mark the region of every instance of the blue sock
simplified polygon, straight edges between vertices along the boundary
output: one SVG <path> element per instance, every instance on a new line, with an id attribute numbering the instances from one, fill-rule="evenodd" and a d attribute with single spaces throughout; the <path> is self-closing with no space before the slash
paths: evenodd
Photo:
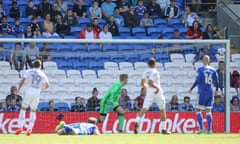
<path id="1" fill-rule="evenodd" d="M 211 113 L 207 113 L 207 117 L 208 129 L 209 133 L 212 129 L 212 114 Z"/>
<path id="2" fill-rule="evenodd" d="M 200 128 L 200 130 L 203 130 L 203 120 L 201 112 L 197 112 L 197 118 Z"/>

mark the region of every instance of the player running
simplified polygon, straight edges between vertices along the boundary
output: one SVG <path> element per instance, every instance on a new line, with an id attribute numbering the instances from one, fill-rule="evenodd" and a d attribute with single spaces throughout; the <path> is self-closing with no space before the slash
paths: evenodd
<path id="1" fill-rule="evenodd" d="M 22 102 L 22 106 L 19 114 L 18 127 L 18 128 L 15 134 L 17 135 L 21 133 L 23 130 L 23 126 L 25 122 L 25 114 L 26 110 L 30 105 L 31 110 L 30 115 L 30 119 L 29 124 L 26 135 L 29 136 L 31 133 L 35 122 L 36 116 L 36 110 L 39 102 L 40 92 L 48 88 L 49 86 L 49 84 L 47 76 L 40 70 L 41 66 L 41 61 L 39 60 L 37 60 L 33 62 L 33 67 L 35 68 L 27 70 L 20 82 L 18 88 L 17 92 L 19 92 L 22 87 L 26 81 L 26 83 L 25 94 Z"/>
<path id="2" fill-rule="evenodd" d="M 143 114 L 147 111 L 154 101 L 155 102 L 156 102 L 160 110 L 161 117 L 160 115 L 160 117 L 161 121 L 160 126 L 162 134 L 169 134 L 171 133 L 166 130 L 166 117 L 165 104 L 166 104 L 165 100 L 165 96 L 163 95 L 163 91 L 160 84 L 160 75 L 156 68 L 156 61 L 153 57 L 148 60 L 148 64 L 149 68 L 143 73 L 143 76 L 141 82 L 141 86 L 145 89 L 147 93 L 145 98 L 144 100 L 143 107 L 137 115 L 136 120 L 136 122 L 134 128 L 134 133 L 136 134 L 138 133 L 138 129 L 142 119 Z"/>
<path id="3" fill-rule="evenodd" d="M 198 85 L 198 96 L 199 94 L 198 100 L 198 104 L 196 108 L 196 112 L 197 118 L 199 125 L 200 129 L 198 133 L 199 134 L 204 133 L 205 131 L 203 125 L 203 118 L 201 112 L 201 110 L 206 110 L 207 120 L 208 127 L 207 132 L 208 133 L 210 134 L 212 131 L 212 116 L 211 112 L 213 95 L 213 87 L 212 89 L 213 83 L 215 87 L 216 87 L 214 95 L 217 95 L 218 92 L 219 82 L 216 71 L 213 67 L 209 66 L 210 60 L 209 56 L 205 55 L 204 55 L 202 60 L 203 66 L 199 67 L 197 71 L 197 74 L 196 79 L 189 91 L 190 94 L 194 88 Z"/>
<path id="4" fill-rule="evenodd" d="M 97 123 L 103 122 L 104 121 L 106 116 L 109 111 L 109 109 L 112 102 L 113 108 L 113 110 L 117 112 L 118 113 L 119 125 L 119 132 L 123 132 L 124 116 L 125 110 L 120 106 L 119 105 L 119 97 L 122 90 L 122 87 L 126 84 L 127 84 L 128 79 L 128 75 L 126 74 L 121 74 L 119 78 L 120 78 L 120 80 L 119 82 L 115 82 L 110 88 L 107 92 L 102 99 L 100 103 L 100 116 L 97 121 Z"/>
<path id="5" fill-rule="evenodd" d="M 59 126 L 58 124 L 55 129 L 55 130 L 58 135 L 99 135 L 100 133 L 96 124 L 97 119 L 92 117 L 91 116 L 88 120 L 88 122 L 82 122 L 70 124 L 66 124 L 63 120 L 62 122 L 63 114 L 62 116 L 61 114 L 57 116 L 57 119 L 60 120 Z"/>

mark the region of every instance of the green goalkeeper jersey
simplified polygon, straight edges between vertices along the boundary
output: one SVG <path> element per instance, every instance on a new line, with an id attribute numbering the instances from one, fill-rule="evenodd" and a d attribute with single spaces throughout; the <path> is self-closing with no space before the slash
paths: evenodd
<path id="1" fill-rule="evenodd" d="M 110 101 L 111 102 L 113 103 L 113 107 L 115 107 L 119 105 L 119 97 L 122 90 L 122 86 L 123 88 L 122 82 L 115 82 L 110 88 L 104 96 L 101 101 L 101 105 L 104 106 L 109 105 Z"/>

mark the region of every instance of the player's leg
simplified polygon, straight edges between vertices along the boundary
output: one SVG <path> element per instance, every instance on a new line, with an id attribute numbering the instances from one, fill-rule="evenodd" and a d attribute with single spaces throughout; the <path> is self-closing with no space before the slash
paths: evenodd
<path id="1" fill-rule="evenodd" d="M 36 112 L 39 101 L 39 96 L 32 96 L 31 99 L 32 97 L 31 101 L 30 106 L 31 109 L 30 114 L 29 124 L 26 135 L 28 136 L 31 135 L 32 131 L 33 128 L 35 123 L 36 117 Z"/>
<path id="2" fill-rule="evenodd" d="M 124 122 L 125 118 L 124 117 L 125 110 L 120 106 L 116 106 L 115 108 L 114 106 L 114 112 L 115 110 L 118 114 L 119 124 L 119 132 L 123 132 Z"/>
<path id="3" fill-rule="evenodd" d="M 210 97 L 206 100 L 205 108 L 206 106 L 206 114 L 208 127 L 207 128 L 207 133 L 209 133 L 209 135 L 212 131 L 212 115 L 211 111 L 212 105 L 212 96 L 208 96 Z"/>
<path id="4" fill-rule="evenodd" d="M 108 102 L 104 99 L 102 99 L 100 105 L 100 116 L 97 120 L 96 125 L 98 123 L 102 123 L 104 121 L 109 109 L 109 107 L 110 107 Z"/>
<path id="5" fill-rule="evenodd" d="M 198 130 L 197 134 L 205 133 L 205 130 L 203 124 L 203 120 L 202 111 L 201 113 L 202 109 L 206 108 L 204 107 L 205 103 L 205 94 L 199 94 L 198 99 L 198 105 L 196 107 L 196 113 L 197 119 L 199 126 L 199 132 Z"/>
<path id="6" fill-rule="evenodd" d="M 163 95 L 159 96 L 155 96 L 155 101 L 157 104 L 160 110 L 160 121 L 161 119 L 160 126 L 162 134 L 169 134 L 171 133 L 167 131 L 166 124 L 166 117 L 167 119 L 166 112 L 166 104 L 165 99 Z"/>

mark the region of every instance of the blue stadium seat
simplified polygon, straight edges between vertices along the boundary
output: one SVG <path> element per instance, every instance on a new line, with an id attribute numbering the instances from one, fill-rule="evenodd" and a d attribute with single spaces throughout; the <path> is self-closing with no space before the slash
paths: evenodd
<path id="1" fill-rule="evenodd" d="M 167 26 L 167 24 L 166 19 L 159 18 L 155 18 L 157 19 L 154 19 L 154 25 L 157 26 Z"/>
<path id="2" fill-rule="evenodd" d="M 126 54 L 125 56 L 127 61 L 130 62 L 135 63 L 133 62 L 140 61 L 139 56 L 138 54 Z"/>
<path id="3" fill-rule="evenodd" d="M 187 28 L 185 27 L 181 27 L 183 28 L 178 28 L 180 35 L 180 36 L 185 38 L 187 30 Z"/>
<path id="4" fill-rule="evenodd" d="M 108 55 L 99 55 L 95 56 L 96 61 L 103 62 L 111 61 L 110 60 L 110 56 Z"/>
<path id="5" fill-rule="evenodd" d="M 145 28 L 141 27 L 133 27 L 132 30 L 132 35 L 137 36 L 146 36 L 146 33 Z"/>
<path id="6" fill-rule="evenodd" d="M 83 70 L 88 69 L 88 64 L 85 62 L 77 62 L 73 63 L 73 68 L 79 70 Z"/>
<path id="7" fill-rule="evenodd" d="M 170 25 L 176 29 L 178 29 L 184 27 L 184 24 L 183 24 L 181 19 L 173 19 L 170 21 Z"/>
<path id="8" fill-rule="evenodd" d="M 82 55 L 81 57 L 81 61 L 88 62 L 95 61 L 95 55 L 89 55 L 85 54 L 87 55 Z"/>
<path id="9" fill-rule="evenodd" d="M 71 44 L 71 48 L 73 52 L 81 52 L 79 53 L 83 52 L 86 52 L 86 45 L 80 44 Z"/>
<path id="10" fill-rule="evenodd" d="M 162 32 L 163 34 L 163 36 L 168 37 L 172 37 L 173 35 L 173 33 L 174 29 L 172 28 L 167 27 L 165 28 L 164 28 Z"/>
<path id="11" fill-rule="evenodd" d="M 99 45 L 97 44 L 89 44 L 87 48 L 87 51 L 90 52 L 101 52 L 102 51 Z"/>
<path id="12" fill-rule="evenodd" d="M 67 103 L 63 102 L 56 102 L 55 104 L 55 108 L 58 109 L 59 112 L 69 112 L 70 110 L 69 105 Z"/>
<path id="13" fill-rule="evenodd" d="M 65 61 L 70 62 L 75 62 L 80 61 L 80 57 L 78 56 L 65 56 Z"/>
<path id="14" fill-rule="evenodd" d="M 138 44 L 134 44 L 133 47 L 135 51 L 138 51 L 149 50 L 149 47 L 147 45 L 143 45 L 142 43 L 142 45 Z"/>
<path id="15" fill-rule="evenodd" d="M 99 18 L 98 21 L 99 25 L 105 25 L 106 24 L 106 20 L 101 18 Z M 103 28 L 102 26 L 101 28 Z"/>
<path id="16" fill-rule="evenodd" d="M 162 33 L 161 29 L 160 29 L 157 27 L 149 27 L 148 26 L 147 31 L 148 36 L 158 36 L 162 35 Z"/>
<path id="17" fill-rule="evenodd" d="M 121 51 L 131 51 L 135 49 L 131 46 L 133 45 L 128 44 L 130 45 L 124 44 L 119 44 L 118 46 L 118 50 Z"/>
<path id="18" fill-rule="evenodd" d="M 39 102 L 38 107 L 38 111 L 46 111 L 48 108 L 48 102 Z"/>
<path id="19" fill-rule="evenodd" d="M 90 63 L 89 64 L 89 69 L 95 70 L 95 71 L 99 70 L 104 69 L 104 65 L 103 62 L 92 62 Z"/>
<path id="20" fill-rule="evenodd" d="M 111 55 L 111 60 L 118 63 L 121 62 L 125 61 L 125 55 Z"/>
<path id="21" fill-rule="evenodd" d="M 147 62 L 149 59 L 150 58 L 154 57 L 152 56 L 154 55 L 147 53 L 143 53 L 145 54 L 140 54 L 140 60 L 144 62 Z"/>
<path id="22" fill-rule="evenodd" d="M 120 36 L 131 36 L 130 28 L 126 27 L 119 27 L 119 32 Z"/>
<path id="23" fill-rule="evenodd" d="M 70 46 L 65 44 L 61 44 L 57 45 L 57 51 L 60 52 L 72 52 L 72 50 Z"/>
<path id="24" fill-rule="evenodd" d="M 79 18 L 78 21 L 78 25 L 81 27 L 86 27 L 89 22 L 90 24 L 90 19 L 88 18 Z"/>
<path id="25" fill-rule="evenodd" d="M 60 61 L 56 64 L 58 64 L 58 69 L 68 70 L 73 68 L 72 62 L 64 61 Z"/>
<path id="26" fill-rule="evenodd" d="M 80 32 L 80 30 L 84 27 L 75 26 L 71 26 L 70 31 L 74 36 L 78 36 Z"/>
<path id="27" fill-rule="evenodd" d="M 156 54 L 156 56 L 155 56 L 157 61 L 163 63 L 169 62 L 170 60 L 168 55 L 163 53 L 159 53 L 161 54 Z"/>
<path id="28" fill-rule="evenodd" d="M 118 49 L 117 45 L 105 44 L 105 46 L 104 44 L 102 48 L 103 52 L 109 52 L 118 51 Z"/>

